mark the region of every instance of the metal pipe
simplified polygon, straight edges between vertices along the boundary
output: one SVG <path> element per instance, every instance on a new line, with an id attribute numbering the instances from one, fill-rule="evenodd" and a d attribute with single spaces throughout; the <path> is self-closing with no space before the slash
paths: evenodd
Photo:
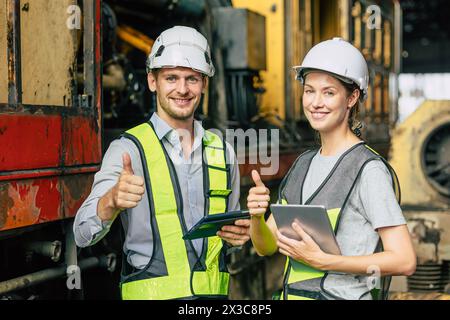
<path id="1" fill-rule="evenodd" d="M 148 37 L 144 34 L 137 30 L 129 26 L 125 25 L 117 26 L 117 35 L 120 39 L 143 52 L 147 55 L 150 54 L 152 47 L 154 43 L 154 40 Z"/>
<path id="2" fill-rule="evenodd" d="M 62 250 L 62 245 L 61 241 L 56 240 L 52 242 L 46 241 L 37 241 L 27 244 L 26 249 L 40 255 L 51 258 L 54 262 L 57 262 L 60 258 Z"/>
<path id="3" fill-rule="evenodd" d="M 67 265 L 43 270 L 6 281 L 0 282 L 0 295 L 3 294 L 36 285 L 43 282 L 59 278 L 65 276 L 67 271 Z M 116 261 L 116 255 L 112 253 L 95 257 L 90 257 L 80 261 L 77 266 L 82 270 L 87 270 L 96 267 L 101 267 L 105 268 L 109 271 L 113 271 L 115 269 Z"/>

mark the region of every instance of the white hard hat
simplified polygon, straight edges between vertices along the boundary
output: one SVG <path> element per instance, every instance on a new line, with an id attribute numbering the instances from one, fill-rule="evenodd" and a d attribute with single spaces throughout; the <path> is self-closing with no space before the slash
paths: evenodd
<path id="1" fill-rule="evenodd" d="M 211 77 L 214 75 L 215 70 L 211 59 L 209 46 L 205 37 L 196 30 L 192 28 L 183 26 L 176 26 L 162 32 L 156 40 L 148 57 L 146 68 L 148 73 L 153 69 L 168 67 L 187 67 Z"/>
<path id="2" fill-rule="evenodd" d="M 331 40 L 327 40 L 319 43 L 310 49 L 300 66 L 293 67 L 297 74 L 295 78 L 303 83 L 304 78 L 309 71 L 318 70 L 328 72 L 337 78 L 348 83 L 356 83 L 362 92 L 361 101 L 366 100 L 369 81 L 369 75 L 367 63 L 361 52 L 350 43 L 341 38 L 334 38 Z"/>

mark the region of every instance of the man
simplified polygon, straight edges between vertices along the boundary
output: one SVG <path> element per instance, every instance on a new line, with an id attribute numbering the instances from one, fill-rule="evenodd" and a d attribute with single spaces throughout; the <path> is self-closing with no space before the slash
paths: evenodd
<path id="1" fill-rule="evenodd" d="M 91 193 L 79 210 L 75 218 L 74 231 L 77 245 L 83 247 L 94 244 L 106 234 L 115 218 L 120 214 L 126 235 L 124 246 L 124 265 L 122 269 L 121 288 L 122 299 L 164 299 L 227 298 L 229 278 L 224 260 L 226 246 L 242 246 L 249 238 L 249 220 L 237 220 L 235 225 L 223 227 L 216 237 L 186 241 L 182 239 L 183 234 L 205 215 L 235 210 L 239 210 L 239 173 L 235 155 L 231 147 L 217 135 L 203 129 L 200 122 L 194 120 L 194 113 L 207 86 L 209 77 L 213 76 L 214 69 L 207 40 L 193 28 L 177 26 L 163 32 L 156 40 L 147 61 L 148 83 L 150 90 L 157 94 L 157 111 L 148 122 L 129 130 L 119 139 L 112 142 L 104 157 L 101 169 L 96 175 Z"/>

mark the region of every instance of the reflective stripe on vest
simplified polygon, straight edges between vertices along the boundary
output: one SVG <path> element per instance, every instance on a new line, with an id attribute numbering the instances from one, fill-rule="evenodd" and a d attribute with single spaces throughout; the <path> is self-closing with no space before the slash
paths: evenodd
<path id="1" fill-rule="evenodd" d="M 222 240 L 216 236 L 202 240 L 207 242 L 207 250 L 202 265 L 207 267 L 205 271 L 192 271 L 189 262 L 185 240 L 182 239 L 183 233 L 183 228 L 178 215 L 177 194 L 177 188 L 173 185 L 171 173 L 164 149 L 155 132 L 150 124 L 145 123 L 127 131 L 128 136 L 136 138 L 139 143 L 138 147 L 145 157 L 146 161 L 143 165 L 148 173 L 149 183 L 146 182 L 147 190 L 151 189 L 152 202 L 156 221 L 167 271 L 167 275 L 121 283 L 122 298 L 126 300 L 133 299 L 171 299 L 191 297 L 196 295 L 219 296 L 224 296 L 228 295 L 229 273 L 219 271 L 219 259 L 222 248 Z M 218 136 L 205 130 L 205 135 L 203 139 L 209 179 L 205 179 L 209 184 L 208 194 L 210 194 L 209 201 L 205 201 L 205 205 L 209 202 L 208 214 L 225 212 L 227 205 L 227 197 L 214 195 L 214 191 L 221 190 L 226 193 L 229 184 L 225 159 L 224 143 Z"/>
<path id="2" fill-rule="evenodd" d="M 398 201 L 400 194 L 399 184 L 394 171 L 375 151 L 363 143 L 359 143 L 350 149 L 341 156 L 332 170 L 325 180 L 312 196 L 304 202 L 302 198 L 303 185 L 311 162 L 316 153 L 311 151 L 303 153 L 297 160 L 281 185 L 279 197 L 282 203 L 315 204 L 325 205 L 331 223 L 335 233 L 337 233 L 342 212 L 357 180 L 366 164 L 373 160 L 379 159 L 385 163 L 391 174 L 394 188 Z M 320 278 L 322 280 L 328 273 L 315 269 L 308 265 L 289 258 L 286 262 L 285 269 L 285 277 L 282 297 L 286 299 L 305 300 L 311 300 L 316 293 L 305 290 L 298 289 L 303 281 Z M 298 191 L 300 185 L 300 195 Z"/>

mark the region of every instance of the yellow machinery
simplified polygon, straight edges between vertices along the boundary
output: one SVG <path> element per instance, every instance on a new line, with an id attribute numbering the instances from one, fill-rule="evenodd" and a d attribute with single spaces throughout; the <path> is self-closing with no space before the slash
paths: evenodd
<path id="1" fill-rule="evenodd" d="M 153 45 L 154 41 L 142 33 L 138 31 L 127 25 L 117 26 L 117 36 L 123 41 L 131 46 L 136 48 L 143 52 L 147 55 L 149 54 Z"/>
<path id="2" fill-rule="evenodd" d="M 233 5 L 238 8 L 243 7 L 262 14 L 266 19 L 267 69 L 261 75 L 266 91 L 262 98 L 259 112 L 267 117 L 275 116 L 283 120 L 287 126 L 305 126 L 301 103 L 301 89 L 299 84 L 294 81 L 294 75 L 291 67 L 299 64 L 309 49 L 318 42 L 335 37 L 341 37 L 351 42 L 362 51 L 369 63 L 371 80 L 368 99 L 360 115 L 366 126 L 365 139 L 385 156 L 389 147 L 389 133 L 398 116 L 397 103 L 397 76 L 400 70 L 401 34 L 401 9 L 398 1 L 386 1 L 382 4 L 374 1 L 326 0 L 277 0 L 271 1 L 249 0 L 233 0 Z"/>
<path id="3" fill-rule="evenodd" d="M 391 156 L 390 162 L 398 174 L 402 191 L 402 204 L 409 207 L 421 207 L 448 210 L 450 205 L 450 133 L 450 101 L 446 100 L 440 101 L 427 100 L 393 132 Z"/>
<path id="4" fill-rule="evenodd" d="M 417 110 L 395 129 L 392 136 L 391 163 L 398 174 L 402 192 L 402 207 L 413 237 L 413 241 L 418 258 L 417 273 L 407 279 L 403 277 L 396 279 L 398 290 L 421 291 L 434 291 L 450 293 L 448 284 L 450 272 L 450 132 L 450 101 L 429 101 L 424 102 Z"/>

